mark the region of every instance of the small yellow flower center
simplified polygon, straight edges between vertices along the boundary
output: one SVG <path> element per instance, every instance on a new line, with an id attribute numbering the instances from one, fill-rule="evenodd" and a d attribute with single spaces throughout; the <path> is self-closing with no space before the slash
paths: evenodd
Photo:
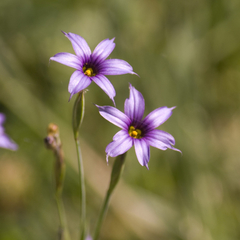
<path id="1" fill-rule="evenodd" d="M 87 68 L 89 69 L 85 70 L 84 74 L 90 77 L 93 76 L 93 72 L 92 68 Z"/>
<path id="2" fill-rule="evenodd" d="M 83 70 L 84 74 L 90 77 L 97 75 L 96 74 L 93 69 L 94 68 L 86 66 L 89 64 L 86 64 L 83 68 Z"/>
<path id="3" fill-rule="evenodd" d="M 130 126 L 129 131 L 128 132 L 130 136 L 134 138 L 138 138 L 138 139 L 142 137 L 142 131 L 139 129 L 135 129 L 135 127 L 134 126 Z"/>

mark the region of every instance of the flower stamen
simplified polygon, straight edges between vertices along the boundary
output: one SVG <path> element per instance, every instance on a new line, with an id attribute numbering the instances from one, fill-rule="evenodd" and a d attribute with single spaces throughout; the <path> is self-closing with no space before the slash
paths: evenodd
<path id="1" fill-rule="evenodd" d="M 139 129 L 135 129 L 135 127 L 134 126 L 130 126 L 129 131 L 128 132 L 131 137 L 139 139 L 142 137 L 142 131 Z"/>
<path id="2" fill-rule="evenodd" d="M 85 70 L 84 73 L 85 75 L 90 76 L 88 77 L 94 76 L 93 69 L 91 68 L 89 68 Z"/>
<path id="3" fill-rule="evenodd" d="M 83 67 L 82 69 L 84 74 L 90 77 L 97 75 L 96 74 L 96 72 L 93 67 L 89 66 L 89 65 L 87 62 Z"/>

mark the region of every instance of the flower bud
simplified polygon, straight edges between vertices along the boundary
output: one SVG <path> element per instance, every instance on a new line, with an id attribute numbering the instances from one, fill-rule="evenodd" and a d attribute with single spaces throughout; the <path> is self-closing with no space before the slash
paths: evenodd
<path id="1" fill-rule="evenodd" d="M 58 125 L 51 123 L 48 126 L 47 131 L 48 135 L 47 136 L 44 140 L 45 144 L 47 148 L 52 150 L 54 153 L 56 159 L 55 166 L 55 174 L 56 190 L 57 194 L 60 194 L 62 190 L 65 173 L 65 166 L 63 153 Z"/>
<path id="2" fill-rule="evenodd" d="M 125 157 L 126 157 L 126 153 L 125 152 L 124 154 L 117 156 L 114 163 L 112 170 L 110 183 L 109 188 L 108 190 L 109 194 L 113 191 L 119 180 L 124 167 Z"/>
<path id="3" fill-rule="evenodd" d="M 85 109 L 85 99 L 84 95 L 86 91 L 87 90 L 84 90 L 79 92 L 74 104 L 73 110 L 72 123 L 75 140 L 78 136 L 78 132 L 80 127 L 83 120 Z"/>

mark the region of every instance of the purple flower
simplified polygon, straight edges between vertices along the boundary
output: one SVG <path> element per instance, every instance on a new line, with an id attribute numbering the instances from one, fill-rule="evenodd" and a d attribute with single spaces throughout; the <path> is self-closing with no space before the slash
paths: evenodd
<path id="1" fill-rule="evenodd" d="M 173 147 L 175 143 L 174 137 L 170 134 L 161 130 L 155 129 L 167 120 L 171 115 L 172 111 L 175 107 L 170 108 L 164 107 L 158 108 L 151 112 L 142 120 L 145 108 L 145 102 L 142 94 L 138 91 L 130 84 L 130 98 L 125 100 L 124 111 L 126 113 L 123 113 L 114 107 L 108 106 L 97 106 L 101 115 L 107 120 L 122 129 L 114 135 L 113 140 L 106 148 L 106 157 L 108 162 L 108 157 L 115 157 L 126 152 L 134 145 L 135 149 L 136 155 L 140 164 L 148 169 L 148 164 L 150 156 L 150 146 L 158 148 L 162 150 L 166 150 L 168 148 L 181 152 L 181 151 Z"/>
<path id="2" fill-rule="evenodd" d="M 1 113 L 0 114 L 0 147 L 2 148 L 6 148 L 12 150 L 17 150 L 18 147 L 17 144 L 14 143 L 5 133 L 4 127 L 1 125 L 4 123 L 5 119 L 5 115 Z"/>
<path id="3" fill-rule="evenodd" d="M 70 99 L 75 94 L 88 87 L 91 83 L 93 81 L 107 94 L 114 103 L 114 98 L 116 94 L 115 90 L 113 86 L 109 80 L 103 75 L 118 75 L 130 73 L 131 74 L 135 74 L 130 64 L 123 60 L 117 59 L 106 59 L 111 53 L 115 47 L 114 38 L 110 40 L 106 39 L 100 42 L 97 46 L 92 53 L 86 41 L 80 36 L 76 34 L 72 33 L 67 33 L 63 32 L 64 34 L 71 42 L 76 55 L 69 53 L 62 52 L 57 54 L 49 59 L 76 69 L 76 70 L 72 75 L 68 86 L 68 90 L 70 93 Z"/>

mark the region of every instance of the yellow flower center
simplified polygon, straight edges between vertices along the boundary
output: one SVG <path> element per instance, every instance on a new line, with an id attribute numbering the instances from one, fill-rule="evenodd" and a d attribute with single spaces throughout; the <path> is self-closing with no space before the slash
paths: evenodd
<path id="1" fill-rule="evenodd" d="M 86 66 L 89 64 L 86 64 L 83 68 L 83 70 L 84 74 L 90 77 L 97 75 L 96 74 L 93 69 L 94 68 Z"/>
<path id="2" fill-rule="evenodd" d="M 128 132 L 130 136 L 134 138 L 138 138 L 138 139 L 142 137 L 142 131 L 140 129 L 136 129 L 134 126 L 130 126 L 129 131 Z"/>

